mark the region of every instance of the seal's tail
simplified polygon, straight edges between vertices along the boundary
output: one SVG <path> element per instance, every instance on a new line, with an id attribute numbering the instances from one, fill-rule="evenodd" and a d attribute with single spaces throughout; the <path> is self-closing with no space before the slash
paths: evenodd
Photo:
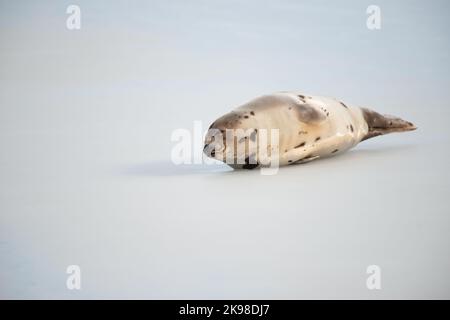
<path id="1" fill-rule="evenodd" d="M 365 120 L 368 124 L 369 130 L 367 134 L 362 140 L 363 141 L 373 137 L 390 133 L 397 132 L 411 131 L 417 129 L 415 125 L 410 122 L 400 119 L 400 118 L 388 115 L 382 115 L 376 112 L 366 108 L 361 108 Z"/>

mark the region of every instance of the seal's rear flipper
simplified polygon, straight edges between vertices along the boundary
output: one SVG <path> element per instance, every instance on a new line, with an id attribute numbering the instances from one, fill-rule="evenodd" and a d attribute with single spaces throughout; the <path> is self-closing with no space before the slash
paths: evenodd
<path id="1" fill-rule="evenodd" d="M 412 123 L 393 116 L 387 115 L 382 115 L 376 112 L 366 108 L 361 108 L 364 118 L 368 125 L 368 134 L 360 141 L 363 141 L 373 137 L 390 133 L 397 132 L 411 131 L 416 129 L 417 127 Z"/>

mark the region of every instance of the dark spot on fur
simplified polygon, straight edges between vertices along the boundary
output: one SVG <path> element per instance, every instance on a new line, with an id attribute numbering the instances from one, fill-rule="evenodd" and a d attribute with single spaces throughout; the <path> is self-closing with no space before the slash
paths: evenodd
<path id="1" fill-rule="evenodd" d="M 297 160 L 296 159 L 295 163 L 303 162 L 302 161 L 310 159 L 314 156 L 310 155 L 305 157 L 304 157 Z"/>
<path id="2" fill-rule="evenodd" d="M 321 138 L 322 137 L 317 137 L 315 140 L 316 142 L 320 140 Z"/>
<path id="3" fill-rule="evenodd" d="M 249 116 L 247 115 L 245 115 L 244 118 L 249 118 Z"/>
<path id="4" fill-rule="evenodd" d="M 334 153 L 335 153 L 339 151 L 340 150 L 336 149 L 331 152 Z"/>
<path id="5" fill-rule="evenodd" d="M 250 111 L 250 114 L 254 116 L 256 114 L 252 111 Z"/>
<path id="6" fill-rule="evenodd" d="M 354 129 L 352 125 L 350 123 L 349 129 L 350 127 L 351 132 L 354 132 Z"/>
<path id="7" fill-rule="evenodd" d="M 339 103 L 346 108 L 349 108 L 342 102 Z"/>
<path id="8" fill-rule="evenodd" d="M 305 144 L 305 142 L 302 142 L 302 143 L 296 146 L 295 148 L 299 148 L 304 146 Z"/>
<path id="9" fill-rule="evenodd" d="M 299 135 L 304 134 L 308 134 L 308 132 L 306 131 L 302 131 L 302 130 L 298 132 Z"/>
<path id="10" fill-rule="evenodd" d="M 289 163 L 292 163 L 292 160 L 288 160 Z"/>
<path id="11" fill-rule="evenodd" d="M 305 99 L 305 96 L 303 95 L 299 95 L 297 96 L 301 99 Z"/>
<path id="12" fill-rule="evenodd" d="M 242 168 L 245 169 L 250 170 L 255 168 L 258 167 L 258 164 L 244 164 Z"/>
<path id="13" fill-rule="evenodd" d="M 258 163 L 250 163 L 249 157 L 248 156 L 245 160 L 245 163 L 242 168 L 245 169 L 246 169 L 250 170 L 255 168 L 258 167 Z"/>

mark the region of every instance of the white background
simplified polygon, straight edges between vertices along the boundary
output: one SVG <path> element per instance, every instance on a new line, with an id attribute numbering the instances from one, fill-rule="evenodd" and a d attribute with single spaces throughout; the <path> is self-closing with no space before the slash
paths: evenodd
<path id="1" fill-rule="evenodd" d="M 450 76 L 448 1 L 234 1 L 0 1 L 0 298 L 205 298 L 299 299 L 304 298 L 450 298 L 449 198 Z M 232 172 L 224 166 L 175 166 L 170 162 L 171 134 L 176 128 L 192 129 L 194 120 L 202 120 L 205 126 L 232 108 L 256 96 L 282 90 L 295 90 L 339 98 L 349 104 L 365 106 L 410 120 L 420 128 L 414 132 L 380 137 L 364 142 L 346 154 L 304 165 L 283 168 L 275 176 L 262 176 L 258 171 Z M 382 271 L 382 290 L 369 291 L 366 287 L 367 265 L 378 264 Z M 69 291 L 66 287 L 67 265 L 80 265 L 82 274 L 82 290 Z M 66 27 L 66 6 L 76 3 L 81 7 L 81 30 L 69 31 Z M 373 31 L 366 29 L 366 8 L 372 3 L 381 6 L 381 30 Z"/>

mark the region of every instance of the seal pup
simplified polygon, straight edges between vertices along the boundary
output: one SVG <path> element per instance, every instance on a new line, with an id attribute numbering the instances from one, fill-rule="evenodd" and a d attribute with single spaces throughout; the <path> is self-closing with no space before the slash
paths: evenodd
<path id="1" fill-rule="evenodd" d="M 267 148 L 267 157 L 269 161 L 276 155 L 280 166 L 303 163 L 344 152 L 360 142 L 373 137 L 390 133 L 415 130 L 416 126 L 409 122 L 393 116 L 380 114 L 367 108 L 354 107 L 332 98 L 306 95 L 299 92 L 280 92 L 258 97 L 224 115 L 212 123 L 205 137 L 204 153 L 209 157 L 222 161 L 234 168 L 253 169 L 262 164 L 261 158 L 257 159 L 261 150 Z M 277 149 L 275 154 L 273 145 L 273 141 L 262 147 L 260 137 L 262 130 L 271 131 L 275 129 L 278 133 Z"/>

